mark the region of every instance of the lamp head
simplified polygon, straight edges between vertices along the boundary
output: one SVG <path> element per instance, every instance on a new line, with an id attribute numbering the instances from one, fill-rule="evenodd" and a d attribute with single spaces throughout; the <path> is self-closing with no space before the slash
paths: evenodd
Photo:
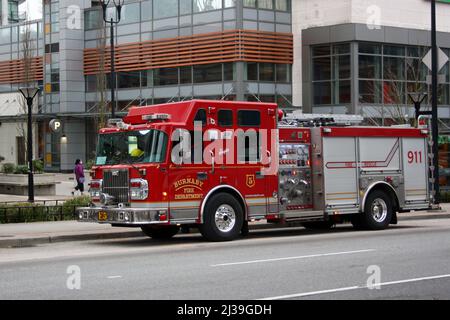
<path id="1" fill-rule="evenodd" d="M 415 103 L 421 102 L 426 98 L 428 94 L 425 92 L 411 92 L 413 93 L 408 93 L 408 95 L 412 102 Z"/>
<path id="2" fill-rule="evenodd" d="M 19 92 L 23 95 L 25 99 L 33 99 L 40 90 L 38 87 L 21 87 L 20 89 L 19 87 Z"/>

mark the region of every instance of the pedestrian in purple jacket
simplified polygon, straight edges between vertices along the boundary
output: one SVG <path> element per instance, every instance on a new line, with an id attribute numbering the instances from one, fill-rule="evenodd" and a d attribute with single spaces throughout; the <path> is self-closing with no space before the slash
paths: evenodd
<path id="1" fill-rule="evenodd" d="M 75 162 L 75 165 L 74 172 L 77 184 L 77 185 L 72 192 L 72 195 L 74 195 L 75 191 L 79 190 L 82 195 L 84 191 L 84 183 L 85 181 L 83 164 L 81 160 L 79 159 L 78 158 Z"/>

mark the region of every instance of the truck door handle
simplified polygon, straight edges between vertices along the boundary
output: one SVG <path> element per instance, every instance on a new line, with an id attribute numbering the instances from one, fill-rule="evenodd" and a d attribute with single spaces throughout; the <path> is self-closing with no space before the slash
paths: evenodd
<path id="1" fill-rule="evenodd" d="M 197 175 L 198 180 L 202 181 L 207 179 L 207 172 L 198 172 Z"/>

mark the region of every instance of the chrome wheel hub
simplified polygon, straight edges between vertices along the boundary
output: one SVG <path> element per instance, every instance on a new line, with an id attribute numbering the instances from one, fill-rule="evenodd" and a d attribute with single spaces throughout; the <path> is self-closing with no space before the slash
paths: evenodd
<path id="1" fill-rule="evenodd" d="M 215 222 L 216 226 L 220 231 L 224 232 L 228 232 L 232 230 L 236 222 L 236 215 L 234 209 L 230 206 L 226 204 L 224 204 L 219 206 L 215 213 Z"/>
<path id="2" fill-rule="evenodd" d="M 377 198 L 372 203 L 371 209 L 372 215 L 375 221 L 380 223 L 384 221 L 386 218 L 388 212 L 387 209 L 387 205 L 385 201 L 383 199 Z"/>

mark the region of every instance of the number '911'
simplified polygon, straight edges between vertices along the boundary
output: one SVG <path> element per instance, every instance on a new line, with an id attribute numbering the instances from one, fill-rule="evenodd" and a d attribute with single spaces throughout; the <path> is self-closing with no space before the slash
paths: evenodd
<path id="1" fill-rule="evenodd" d="M 409 151 L 408 154 L 408 163 L 422 163 L 422 151 Z"/>

